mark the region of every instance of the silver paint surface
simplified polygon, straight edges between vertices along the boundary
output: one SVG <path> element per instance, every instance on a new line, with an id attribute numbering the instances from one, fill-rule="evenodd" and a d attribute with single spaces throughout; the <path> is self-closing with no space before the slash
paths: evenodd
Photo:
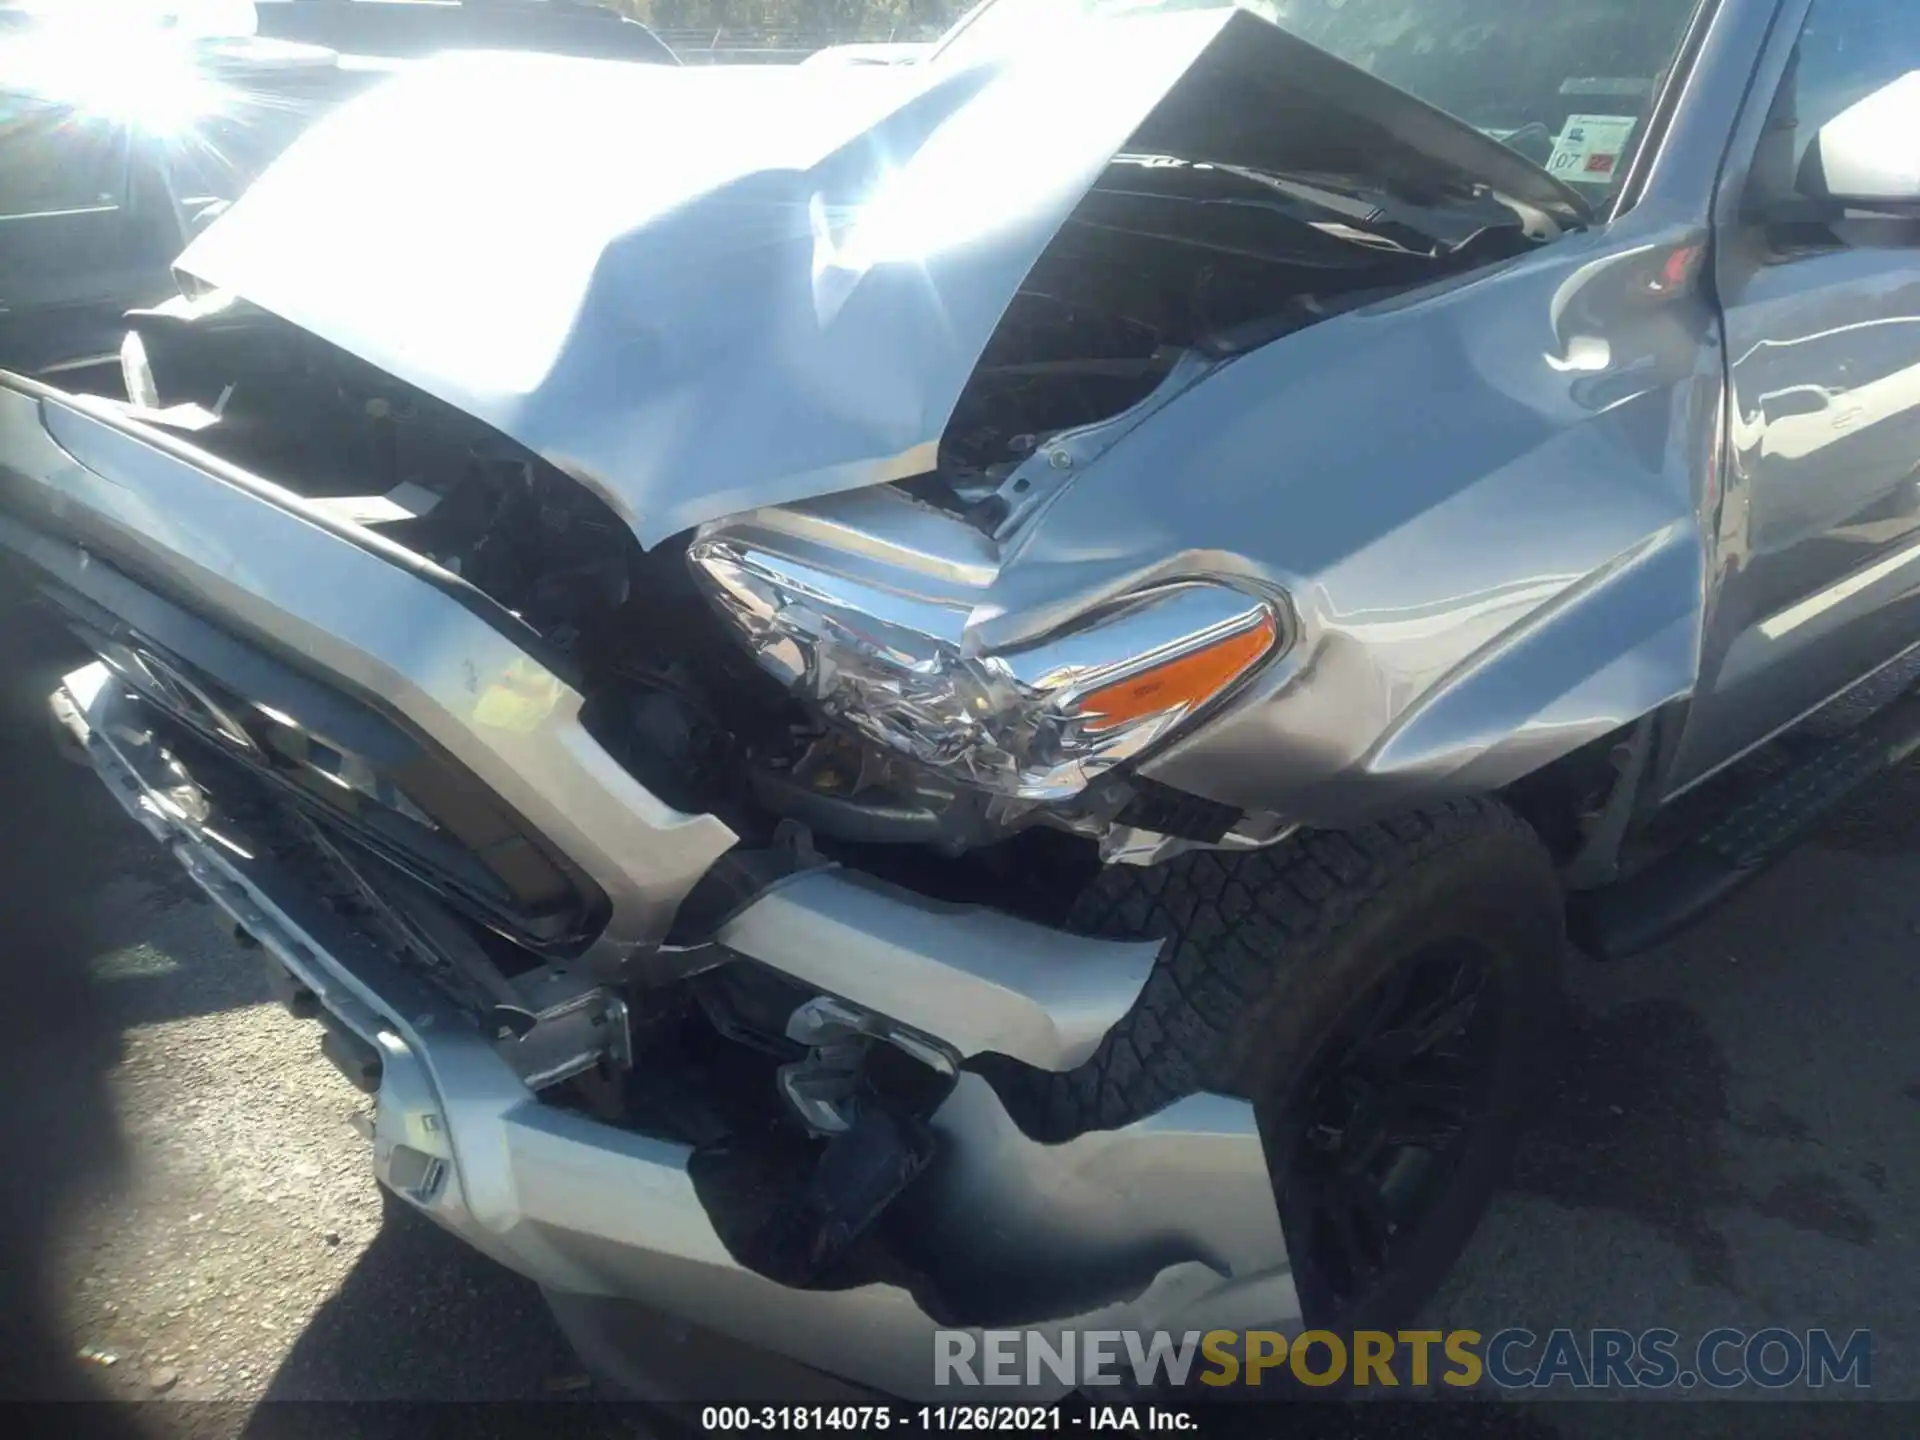
<path id="1" fill-rule="evenodd" d="M 993 245 L 954 252 L 978 299 L 913 377 L 872 361 L 877 336 L 926 342 L 924 305 L 909 331 L 849 330 L 846 367 L 766 378 L 796 355 L 748 327 L 723 332 L 681 370 L 552 368 L 572 342 L 555 309 L 435 318 L 452 292 L 383 296 L 407 321 L 360 353 L 406 377 L 461 343 L 505 378 L 470 390 L 474 414 L 549 423 L 537 399 L 666 376 L 647 453 L 695 459 L 697 442 L 726 464 L 616 505 L 646 536 L 760 506 L 750 522 L 853 555 L 862 579 L 936 607 L 969 654 L 1017 649 L 1146 584 L 1216 575 L 1286 594 L 1298 629 L 1293 649 L 1219 713 L 1149 760 L 1147 773 L 1197 794 L 1311 823 L 1340 824 L 1449 793 L 1493 789 L 1665 705 L 1685 710 L 1679 748 L 1657 757 L 1655 784 L 1670 792 L 1690 784 L 1910 644 L 1919 576 L 1920 303 L 1911 251 L 1856 238 L 1816 257 L 1760 254 L 1737 207 L 1764 109 L 1805 0 L 1723 0 L 1712 16 L 1665 140 L 1636 165 L 1631 205 L 1594 226 L 1469 276 L 1354 311 L 1212 368 L 1127 414 L 1068 438 L 1051 492 L 1005 533 L 971 538 L 895 497 L 816 498 L 922 467 L 965 371 L 1036 246 L 1128 105 L 1099 110 Z M 356 687 L 378 687 L 601 881 L 622 890 L 620 938 L 647 938 L 732 837 L 716 820 L 666 812 L 577 729 L 578 698 L 513 644 L 419 580 L 81 412 L 0 388 L 0 500 L 78 523 L 161 571 L 212 614 L 306 650 Z M 350 1024 L 383 1044 L 392 1078 L 375 1134 L 447 1163 L 448 1177 L 422 1207 L 487 1253 L 562 1292 L 628 1295 L 831 1370 L 917 1394 L 928 1384 L 930 1317 L 898 1286 L 809 1293 L 770 1285 L 728 1254 L 694 1190 L 685 1149 L 540 1106 L 480 1036 L 417 1020 L 444 1004 L 395 966 L 331 932 L 263 870 L 209 849 L 98 744 L 93 755 L 117 793 Z M 935 1119 L 950 1151 L 926 1196 L 922 1228 L 960 1264 L 988 1271 L 1063 1263 L 1057 1292 L 1080 1326 L 1250 1324 L 1298 1316 L 1251 1113 L 1238 1102 L 1195 1096 L 1132 1126 L 1047 1148 L 1019 1135 L 982 1080 L 968 1075 Z M 927 935 L 902 939 L 820 883 L 816 936 L 848 921 L 876 963 L 824 971 L 853 1003 L 914 1010 L 905 976 L 920 967 L 958 1009 L 894 1017 L 956 1045 L 1015 1044 L 1062 1061 L 1080 1053 L 1129 987 L 1125 966 L 1087 997 L 1049 989 L 1046 970 L 998 973 Z M 795 162 L 898 117 L 998 116 L 1013 72 L 946 77 L 902 101 L 924 75 L 836 72 L 843 108 L 794 124 Z M 606 233 L 634 217 L 610 200 L 601 226 L 546 272 L 592 333 Z M 746 232 L 714 256 L 714 286 L 752 269 L 753 242 L 807 260 L 801 333 L 818 339 L 813 232 Z M 553 703 L 526 734 L 496 735 L 478 719 L 472 687 L 531 677 Z M 672 215 L 717 216 L 710 194 L 766 173 L 763 160 L 701 151 Z M 766 485 L 764 445 L 804 396 L 791 473 Z M 363 217 L 326 219 L 343 244 L 410 243 Z M 742 113 L 783 115 L 775 80 L 739 79 Z M 563 466 L 620 502 L 609 468 L 554 444 Z M 732 310 L 687 285 L 684 337 Z M 698 250 L 667 245 L 672 226 L 639 228 L 685 276 Z M 760 411 L 716 383 L 752 339 L 754 362 L 737 377 Z M 348 284 L 327 298 L 360 315 L 373 303 Z M 666 111 L 666 91 L 621 103 Z"/>
<path id="2" fill-rule="evenodd" d="M 1719 488 L 1701 516 L 1709 571 L 1699 690 L 1667 778 L 1669 790 L 1681 789 L 1890 662 L 1920 640 L 1920 271 L 1911 223 L 1856 217 L 1834 226 L 1835 244 L 1815 251 L 1782 253 L 1763 228 L 1742 221 L 1749 187 L 1758 184 L 1768 100 L 1786 70 L 1791 46 L 1808 9 L 1807 0 L 1788 0 L 1755 76 L 1755 98 L 1742 115 L 1712 197 L 1719 234 L 1714 279 L 1724 312 L 1728 373 L 1726 461 Z"/>
<path id="3" fill-rule="evenodd" d="M 1754 125 L 1746 88 L 1766 47 L 1771 5 L 1732 0 L 1707 13 L 1698 66 L 1676 83 L 1678 110 L 1665 140 L 1642 159 L 1632 208 L 1503 263 L 1343 314 L 1166 387 L 1129 412 L 1058 439 L 1014 473 L 1049 493 L 961 577 L 902 562 L 886 577 L 888 525 L 880 514 L 836 517 L 862 536 L 844 547 L 877 592 L 894 586 L 938 608 L 967 654 L 1008 654 L 1144 587 L 1202 574 L 1285 595 L 1295 626 L 1292 649 L 1226 706 L 1143 762 L 1143 773 L 1192 793 L 1306 824 L 1342 825 L 1443 795 L 1494 790 L 1663 706 L 1694 704 L 1680 761 L 1666 755 L 1654 784 L 1670 790 L 1715 768 L 1890 657 L 1889 638 L 1912 631 L 1903 607 L 1887 608 L 1916 553 L 1876 542 L 1833 549 L 1843 527 L 1868 517 L 1905 536 L 1899 478 L 1911 472 L 1911 402 L 1894 392 L 1919 358 L 1894 342 L 1914 279 L 1910 249 L 1782 263 L 1768 283 L 1797 295 L 1822 268 L 1832 276 L 1789 330 L 1892 306 L 1889 321 L 1860 355 L 1845 353 L 1853 331 L 1827 338 L 1824 361 L 1802 343 L 1788 347 L 1787 369 L 1815 366 L 1824 395 L 1851 396 L 1846 367 L 1876 367 L 1878 473 L 1833 516 L 1808 519 L 1832 607 L 1873 617 L 1871 640 L 1826 651 L 1813 666 L 1754 659 L 1763 684 L 1796 694 L 1762 703 L 1714 691 L 1730 683 L 1708 652 L 1747 559 L 1720 532 L 1772 507 L 1804 507 L 1845 488 L 1839 476 L 1752 476 L 1728 444 L 1749 355 L 1733 353 L 1735 396 L 1707 258 L 1720 156 L 1738 125 Z M 777 529 L 784 514 L 820 512 L 825 500 L 715 523 L 704 534 Z M 1801 582 L 1777 568 L 1784 605 L 1809 601 Z"/>
<path id="4" fill-rule="evenodd" d="M 1341 823 L 1443 793 L 1494 789 L 1692 689 L 1703 583 L 1695 488 L 1711 461 L 1721 379 L 1712 310 L 1697 283 L 1653 294 L 1669 258 L 1705 238 L 1699 225 L 1618 223 L 1623 229 L 1574 235 L 1450 285 L 1334 318 L 1224 365 L 1103 448 L 1015 538 L 976 622 L 976 644 L 1011 647 L 1089 607 L 1161 580 L 1202 572 L 1233 576 L 1286 594 L 1294 611 L 1295 645 L 1219 715 L 1146 762 L 1145 773 L 1196 794 L 1309 823 Z"/>
<path id="5" fill-rule="evenodd" d="M 1693 690 L 1705 580 L 1696 505 L 1718 461 L 1722 373 L 1715 317 L 1694 268 L 1669 284 L 1667 269 L 1699 251 L 1705 224 L 1647 209 L 1605 230 L 1571 235 L 1498 267 L 1334 318 L 1162 390 L 1134 409 L 1057 441 L 1070 466 L 1037 454 L 1017 471 L 1052 493 L 995 540 L 881 490 L 763 508 L 703 526 L 697 546 L 746 546 L 834 576 L 834 586 L 968 656 L 1010 657 L 1071 631 L 1083 616 L 1147 588 L 1215 576 L 1285 603 L 1290 645 L 1223 706 L 1144 761 L 1145 773 L 1196 794 L 1302 823 L 1343 824 L 1432 795 L 1494 788 Z"/>
<path id="6" fill-rule="evenodd" d="M 596 492 L 650 546 L 705 519 L 928 472 L 954 405 L 1019 285 L 1114 156 L 1178 94 L 1175 112 L 1215 84 L 1239 84 L 1233 103 L 1255 105 L 1281 91 L 1293 114 L 1264 147 L 1280 169 L 1370 165 L 1427 188 L 1491 189 L 1546 230 L 1582 214 L 1581 198 L 1499 143 L 1244 11 L 1224 6 L 1081 25 L 1050 43 L 901 67 L 637 67 L 533 55 L 455 55 L 421 65 L 317 123 L 179 258 L 180 271 L 279 315 L 511 436 Z M 1268 74 L 1264 95 L 1227 75 L 1236 66 Z"/>
<path id="7" fill-rule="evenodd" d="M 1072 53 L 998 58 L 963 67 L 641 67 L 531 55 L 456 55 L 425 64 L 317 124 L 179 259 L 179 269 L 284 317 L 503 431 L 591 487 L 650 545 L 698 522 L 743 509 L 922 473 L 990 333 L 1028 270 L 1111 157 L 1234 16 L 1224 9 L 1097 29 Z"/>
<path id="8" fill-rule="evenodd" d="M 381 1050 L 384 1067 L 372 1125 L 372 1162 L 382 1181 L 423 1212 L 488 1255 L 554 1292 L 631 1298 L 899 1397 L 936 1400 L 933 1333 L 943 1327 L 902 1287 L 884 1282 L 816 1292 L 782 1286 L 747 1269 L 724 1245 L 693 1183 L 687 1146 L 624 1131 L 542 1104 L 452 1002 L 362 941 L 267 862 L 243 858 L 201 836 L 134 767 L 114 739 L 125 701 L 102 664 L 74 673 L 54 698 L 54 711 L 128 812 L 173 850 L 192 878 L 298 976 L 341 1021 Z M 939 1166 L 916 1185 L 916 1233 L 944 1285 L 979 1284 L 1011 1296 L 1034 1271 L 1045 1272 L 1056 1304 L 1019 1317 L 1038 1331 L 1271 1325 L 1297 1328 L 1299 1308 L 1251 1105 L 1216 1095 L 1193 1095 L 1125 1128 L 1045 1146 L 1023 1136 L 983 1078 L 967 1073 L 931 1121 L 943 1141 Z M 1066 1388 L 1049 1374 L 1037 1388 L 996 1392 L 1003 1398 L 1056 1399 Z"/>
<path id="9" fill-rule="evenodd" d="M 721 926 L 713 938 L 724 947 L 761 961 L 827 993 L 853 998 L 891 1018 L 949 1043 L 963 1059 L 987 1053 L 1004 1054 L 1045 1070 L 1068 1071 L 1087 1059 L 1114 1024 L 1132 1008 L 1161 948 L 1158 943 L 1129 943 L 1069 935 L 981 906 L 942 905 L 854 872 L 831 869 L 802 874 L 766 892 Z"/>
<path id="10" fill-rule="evenodd" d="M 664 934 L 682 897 L 736 837 L 718 818 L 674 811 L 637 783 L 580 724 L 581 695 L 509 638 L 451 597 L 380 557 L 141 439 L 115 420 L 76 404 L 42 401 L 0 381 L 0 517 L 47 517 L 106 556 L 124 556 L 197 608 L 317 665 L 363 697 L 376 697 L 473 772 L 597 883 L 612 909 L 595 947 L 611 960 Z"/>
<path id="11" fill-rule="evenodd" d="M 1672 790 L 1704 775 L 1885 659 L 1911 553 L 1842 531 L 1861 522 L 1903 535 L 1895 477 L 1910 409 L 1895 393 L 1911 360 L 1900 347 L 1908 252 L 1859 250 L 1757 273 L 1753 301 L 1820 346 L 1755 344 L 1769 320 L 1736 304 L 1726 321 L 1745 341 L 1730 358 L 1701 259 L 1713 226 L 1717 159 L 1737 125 L 1756 125 L 1745 84 L 1763 60 L 1772 6 L 1753 0 L 1715 6 L 1666 140 L 1640 159 L 1632 209 L 1487 270 L 1342 315 L 1173 383 L 1123 415 L 1064 437 L 1030 460 L 1047 498 L 994 540 L 919 536 L 956 528 L 880 501 L 848 519 L 818 499 L 770 507 L 768 491 L 723 483 L 651 528 L 639 505 L 617 505 L 653 539 L 694 516 L 753 509 L 717 527 L 802 528 L 851 556 L 863 580 L 924 603 L 970 654 L 1016 649 L 1145 584 L 1219 574 L 1286 595 L 1298 630 L 1293 648 L 1225 708 L 1148 759 L 1145 773 L 1187 791 L 1302 823 L 1343 824 L 1435 794 L 1494 789 L 1665 704 L 1694 704 L 1679 756 L 1664 756 L 1655 784 Z M 1871 425 L 1879 472 L 1840 514 L 1791 518 L 1812 486 L 1750 459 L 1763 446 L 1745 390 L 1801 395 L 1844 417 L 1855 388 L 1847 366 L 1875 368 L 1865 402 L 1891 408 Z M 1089 147 L 1049 198 L 981 296 L 985 327 L 1099 163 Z M 914 442 L 856 474 L 807 468 L 810 440 L 775 488 L 808 497 L 924 467 L 945 406 Z M 1775 543 L 1800 526 L 1802 578 L 1770 562 L 1778 609 L 1732 618 L 1751 592 L 1744 516 L 1758 514 Z M 950 399 L 987 330 L 957 348 L 934 347 L 925 374 L 952 360 Z M 1020 67 L 993 74 L 958 113 L 986 115 Z M 897 377 L 864 376 L 861 412 L 879 415 Z M 1783 646 L 1769 637 L 1806 603 L 1828 606 Z M 1845 634 L 1806 666 L 1800 642 L 1837 624 Z M 403 329 L 415 346 L 445 343 L 424 317 Z M 360 353 L 408 373 L 377 336 Z M 1863 309 L 1893 306 L 1873 335 L 1857 325 Z M 953 265 L 986 265 L 972 242 L 952 251 Z M 712 424 L 705 441 L 725 448 L 743 431 Z M 869 358 L 896 353 L 872 334 L 854 347 Z M 1810 264 L 1832 279 L 1799 299 Z M 866 76 L 858 85 L 922 84 L 922 79 Z M 704 185 L 733 174 L 707 156 Z M 842 411 L 815 406 L 800 431 Z"/>

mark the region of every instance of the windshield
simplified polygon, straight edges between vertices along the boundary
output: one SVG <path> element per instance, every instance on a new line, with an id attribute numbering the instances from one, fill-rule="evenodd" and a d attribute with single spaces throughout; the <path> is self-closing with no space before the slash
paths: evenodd
<path id="1" fill-rule="evenodd" d="M 1676 56 L 1699 0 L 1239 0 L 1243 7 L 1494 137 L 1599 203 L 1618 186 L 1641 139 L 1657 92 Z M 1033 43 L 1061 26 L 1088 17 L 1118 17 L 1180 10 L 1222 8 L 1233 0 L 989 0 L 952 30 L 936 58 L 962 59 Z"/>

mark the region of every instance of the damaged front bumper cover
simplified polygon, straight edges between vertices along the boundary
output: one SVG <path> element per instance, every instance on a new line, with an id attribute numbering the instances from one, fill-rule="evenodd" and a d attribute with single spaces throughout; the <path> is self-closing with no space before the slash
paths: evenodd
<path id="1" fill-rule="evenodd" d="M 535 1092 L 574 1060 L 570 1045 L 527 1065 L 455 998 L 332 909 L 309 878 L 210 823 L 208 803 L 142 724 L 149 702 L 98 663 L 70 675 L 51 703 L 63 737 L 94 766 L 118 800 L 291 976 L 303 998 L 364 1061 L 375 1173 L 395 1195 L 544 1289 L 583 1353 L 609 1355 L 613 1317 L 644 1310 L 893 1396 L 934 1398 L 935 1330 L 1019 1326 L 1050 1330 L 1292 1325 L 1299 1309 L 1254 1113 L 1241 1099 L 1195 1094 L 1125 1128 L 1043 1145 L 1022 1132 L 987 1079 L 965 1066 L 930 1121 L 936 1154 L 904 1197 L 930 1285 L 872 1281 L 830 1291 L 780 1284 L 735 1255 L 698 1187 L 693 1147 L 619 1128 L 543 1101 Z M 450 601 L 446 582 L 302 512 L 297 499 L 127 422 L 9 376 L 0 400 L 0 544 L 99 606 L 148 577 L 202 613 L 300 655 L 347 688 L 378 691 L 393 714 L 435 740 L 603 884 L 622 950 L 645 942 L 732 837 L 714 818 L 671 811 L 614 764 L 577 723 L 579 699 L 483 609 Z M 922 1038 L 956 1063 L 991 1053 L 1057 1072 L 1082 1064 L 1140 994 L 1154 948 L 1069 936 L 985 909 L 940 904 L 845 871 L 807 871 L 765 891 L 720 926 L 717 943 L 853 1009 L 814 1016 L 825 1031 L 850 1023 Z M 505 725 L 489 699 L 506 680 L 547 697 L 536 717 Z M 596 1009 L 529 1003 L 535 1020 L 619 1022 L 607 990 Z M 1049 1372 L 1031 1398 L 1065 1389 Z"/>
<path id="2" fill-rule="evenodd" d="M 747 1269 L 724 1245 L 692 1183 L 689 1147 L 625 1131 L 542 1103 L 469 1017 L 433 986 L 366 943 L 272 862 L 241 853 L 199 830 L 127 709 L 134 704 L 102 664 L 74 673 L 52 699 L 55 716 L 129 813 L 174 853 L 194 880 L 381 1060 L 370 1131 L 376 1174 L 393 1192 L 483 1252 L 561 1296 L 625 1299 L 890 1395 L 933 1398 L 936 1320 L 902 1287 L 886 1283 L 825 1292 L 787 1287 Z M 1126 1128 L 1044 1146 L 1022 1134 L 983 1078 L 966 1073 L 932 1119 L 941 1152 L 917 1199 L 920 1222 L 941 1232 L 929 1249 L 971 1275 L 1059 1275 L 1062 1294 L 1091 1297 L 1120 1285 L 1125 1292 L 1007 1320 L 1045 1330 L 1204 1328 L 1292 1322 L 1299 1311 L 1251 1107 L 1223 1096 L 1194 1095 Z"/>

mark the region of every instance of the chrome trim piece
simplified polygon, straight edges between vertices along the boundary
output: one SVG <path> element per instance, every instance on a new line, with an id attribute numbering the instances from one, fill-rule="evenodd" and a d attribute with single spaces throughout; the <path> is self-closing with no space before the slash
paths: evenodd
<path id="1" fill-rule="evenodd" d="M 944 1327 L 903 1287 L 876 1282 L 834 1292 L 786 1288 L 744 1267 L 722 1243 L 693 1183 L 688 1147 L 624 1131 L 540 1103 L 454 1003 L 356 936 L 268 861 L 223 850 L 149 790 L 113 741 L 118 688 L 99 664 L 70 676 L 51 706 L 125 808 L 170 847 L 207 894 L 250 930 L 340 1020 L 380 1049 L 383 1065 L 372 1125 L 374 1171 L 389 1188 L 478 1249 L 555 1293 L 626 1298 L 896 1396 L 935 1400 L 934 1331 Z M 1251 1105 L 1225 1096 L 1194 1095 L 1126 1128 L 1045 1146 L 1021 1134 L 984 1078 L 966 1073 L 932 1120 L 943 1144 L 935 1165 L 911 1192 L 917 1240 L 940 1267 L 937 1283 L 1012 1288 L 1042 1274 L 1054 1300 L 1014 1319 L 1041 1331 L 1298 1326 L 1299 1308 Z M 1035 1390 L 998 1392 L 1005 1398 L 1055 1399 L 1065 1387 L 1049 1373 Z"/>
<path id="2" fill-rule="evenodd" d="M 16 389 L 0 378 L 0 498 L 14 513 L 55 515 L 59 529 L 133 561 L 204 612 L 265 637 L 289 654 L 306 655 L 332 679 L 398 714 L 474 774 L 588 875 L 608 898 L 610 917 L 589 958 L 613 961 L 665 934 L 681 898 L 737 837 L 716 817 L 674 811 L 641 786 L 580 725 L 580 693 L 457 600 L 383 558 L 140 438 L 109 416 Z"/>
<path id="3" fill-rule="evenodd" d="M 1090 1057 L 1111 1027 L 1132 1007 L 1154 965 L 1160 945 L 1089 938 L 1049 929 L 985 907 L 939 904 L 849 870 L 820 870 L 800 875 L 752 902 L 715 932 L 716 943 L 949 1044 L 963 1058 L 998 1052 L 1045 1070 L 1067 1071 Z"/>

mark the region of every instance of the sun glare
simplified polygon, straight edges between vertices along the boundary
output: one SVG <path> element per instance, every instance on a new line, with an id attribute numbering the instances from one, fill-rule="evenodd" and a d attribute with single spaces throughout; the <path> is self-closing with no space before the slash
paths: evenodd
<path id="1" fill-rule="evenodd" d="M 118 119 L 159 135 L 179 135 L 224 106 L 223 88 L 201 72 L 192 40 L 171 30 L 103 19 L 82 23 L 50 24 L 0 45 L 0 85 L 88 115 Z"/>

